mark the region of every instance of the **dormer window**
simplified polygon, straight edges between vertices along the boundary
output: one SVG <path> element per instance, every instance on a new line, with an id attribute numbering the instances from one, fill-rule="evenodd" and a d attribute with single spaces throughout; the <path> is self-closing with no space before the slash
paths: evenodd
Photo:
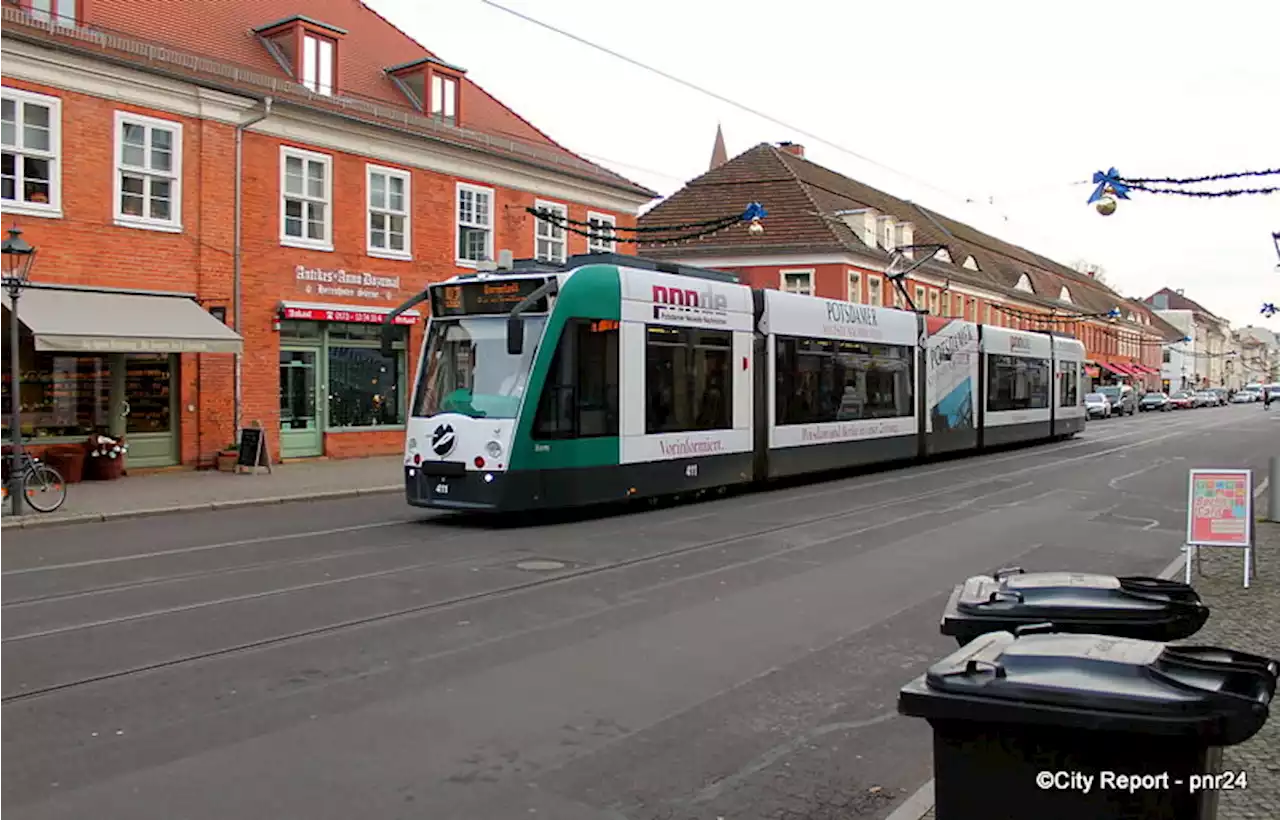
<path id="1" fill-rule="evenodd" d="M 974 256 L 970 255 L 965 260 L 962 266 L 966 269 L 974 271 L 980 271 L 980 268 Z"/>
<path id="2" fill-rule="evenodd" d="M 1021 291 L 1029 293 L 1033 293 L 1035 292 L 1028 275 L 1026 273 L 1022 273 L 1015 285 L 1015 289 Z"/>
<path id="3" fill-rule="evenodd" d="M 1068 303 L 1072 303 L 1071 295 L 1067 287 L 1065 286 L 1060 288 L 1059 300 Z"/>
<path id="4" fill-rule="evenodd" d="M 461 119 L 462 98 L 461 91 L 465 70 L 430 57 L 384 69 L 416 109 L 435 119 L 453 125 L 458 125 Z"/>
<path id="5" fill-rule="evenodd" d="M 947 249 L 944 247 L 938 249 L 935 253 L 933 258 L 936 261 L 952 265 L 953 261 Z"/>
<path id="6" fill-rule="evenodd" d="M 346 34 L 345 30 L 302 16 L 294 16 L 259 28 L 255 30 L 268 50 L 285 71 L 296 81 L 314 93 L 326 96 L 333 96 L 338 90 L 338 64 L 339 42 Z"/>

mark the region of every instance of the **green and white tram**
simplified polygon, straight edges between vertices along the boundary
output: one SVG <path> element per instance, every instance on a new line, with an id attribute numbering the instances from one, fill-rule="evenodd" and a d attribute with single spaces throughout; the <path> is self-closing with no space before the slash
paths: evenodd
<path id="1" fill-rule="evenodd" d="M 1086 424 L 1080 384 L 1084 347 L 1071 337 L 982 326 L 958 320 L 747 287 L 731 274 L 614 254 L 572 257 L 564 266 L 523 260 L 502 270 L 463 275 L 429 287 L 387 317 L 386 321 L 426 299 L 431 315 L 413 392 L 404 459 L 407 502 L 416 506 L 489 512 L 555 508 L 718 489 L 781 477 L 1073 435 Z"/>

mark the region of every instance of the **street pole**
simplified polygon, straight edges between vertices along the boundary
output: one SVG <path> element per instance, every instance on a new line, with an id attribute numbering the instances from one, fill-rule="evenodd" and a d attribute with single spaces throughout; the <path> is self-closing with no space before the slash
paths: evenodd
<path id="1" fill-rule="evenodd" d="M 1272 455 L 1269 461 L 1269 472 L 1268 521 L 1280 523 L 1280 455 Z"/>
<path id="2" fill-rule="evenodd" d="M 10 420 L 12 447 L 9 487 L 10 513 L 15 516 L 22 516 L 25 511 L 25 492 L 23 470 L 21 470 L 23 449 L 21 427 L 21 382 L 19 349 L 20 339 L 18 319 L 18 304 L 20 293 L 20 285 L 11 279 L 6 283 L 11 301 L 10 312 L 10 366 L 11 370 L 10 389 Z"/>

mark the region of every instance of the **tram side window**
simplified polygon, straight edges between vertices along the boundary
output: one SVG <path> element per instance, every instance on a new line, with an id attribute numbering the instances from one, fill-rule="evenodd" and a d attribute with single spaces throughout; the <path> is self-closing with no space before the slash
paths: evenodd
<path id="1" fill-rule="evenodd" d="M 1075 362 L 1059 362 L 1059 394 L 1061 407 L 1076 407 L 1079 400 L 1079 380 L 1078 367 Z"/>
<path id="2" fill-rule="evenodd" d="M 619 431 L 619 323 L 613 320 L 573 320 L 565 324 L 541 395 L 533 429 L 534 439 L 570 439 L 617 436 Z"/>
<path id="3" fill-rule="evenodd" d="M 788 337 L 779 336 L 776 340 L 776 382 L 775 405 L 776 425 L 788 425 L 869 419 L 911 417 L 914 410 L 914 367 L 913 348 L 905 346 L 870 344 L 838 340 Z"/>
<path id="4" fill-rule="evenodd" d="M 1048 408 L 1050 404 L 1050 362 L 1045 359 L 989 354 L 987 360 L 987 412 L 996 412 Z"/>
<path id="5" fill-rule="evenodd" d="M 732 332 L 649 326 L 646 330 L 646 434 L 732 429 Z"/>

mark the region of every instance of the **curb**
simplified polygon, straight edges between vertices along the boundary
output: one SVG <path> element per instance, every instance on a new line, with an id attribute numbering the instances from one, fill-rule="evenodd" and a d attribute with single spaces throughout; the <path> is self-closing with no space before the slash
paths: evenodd
<path id="1" fill-rule="evenodd" d="M 891 813 L 884 820 L 920 820 L 931 812 L 934 808 L 935 801 L 934 790 L 934 781 L 931 777 L 919 790 L 912 794 Z M 1175 579 L 1184 569 L 1187 553 L 1184 551 L 1161 571 L 1157 577 L 1164 579 Z"/>
<path id="2" fill-rule="evenodd" d="M 403 491 L 403 483 L 375 487 L 305 493 L 268 497 L 208 502 L 147 509 L 128 510 L 116 512 L 75 514 L 59 517 L 43 517 L 36 513 L 25 515 L 15 522 L 10 515 L 0 522 L 0 529 L 22 529 L 104 522 L 195 512 L 226 510 L 299 502 L 329 500 L 390 493 Z"/>

